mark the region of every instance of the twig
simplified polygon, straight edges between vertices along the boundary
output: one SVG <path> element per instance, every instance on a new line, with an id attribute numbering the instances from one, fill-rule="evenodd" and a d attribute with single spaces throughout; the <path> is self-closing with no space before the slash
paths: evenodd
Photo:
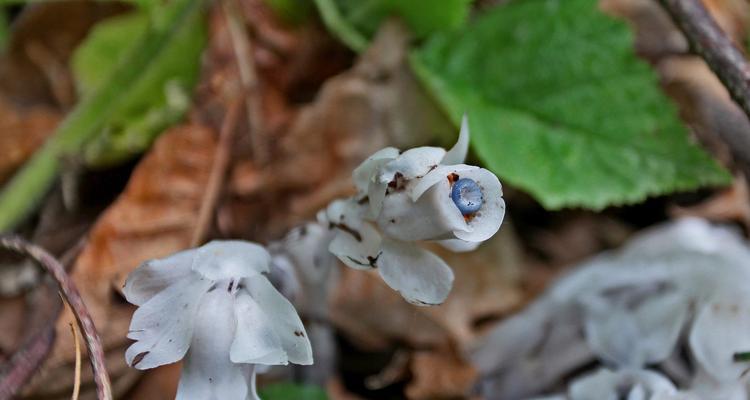
<path id="1" fill-rule="evenodd" d="M 684 35 L 689 43 L 692 50 L 704 59 L 710 68 L 728 90 L 732 98 L 750 119 L 750 65 L 742 53 L 722 30 L 699 0 L 658 0 Z"/>
<path id="2" fill-rule="evenodd" d="M 241 102 L 238 98 L 231 103 L 222 123 L 220 135 L 205 192 L 201 205 L 196 225 L 191 242 L 191 248 L 201 244 L 205 237 L 213 220 L 213 216 L 217 201 L 224 182 L 230 157 L 234 134 L 238 120 Z"/>
<path id="3" fill-rule="evenodd" d="M 3 366 L 3 370 L 0 374 L 0 400 L 5 400 L 13 397 L 42 365 L 52 348 L 56 336 L 55 321 L 60 312 L 62 301 L 56 302 L 54 296 L 50 296 L 46 287 L 43 292 L 38 294 L 39 296 L 34 307 L 31 313 L 26 313 L 32 318 L 27 323 L 30 331 L 24 335 L 30 338 L 16 351 L 11 359 Z M 70 265 L 80 252 L 85 244 L 85 236 L 75 245 L 66 251 L 60 260 L 66 267 Z M 41 333 L 30 333 L 36 330 Z"/>
<path id="4" fill-rule="evenodd" d="M 42 266 L 55 280 L 63 297 L 71 308 L 81 331 L 84 335 L 96 386 L 98 400 L 112 400 L 112 394 L 110 382 L 106 369 L 103 349 L 93 321 L 75 285 L 66 272 L 62 264 L 44 249 L 16 236 L 0 236 L 0 247 L 7 249 L 32 258 Z"/>
<path id="5" fill-rule="evenodd" d="M 69 323 L 70 328 L 74 339 L 75 355 L 75 360 L 74 383 L 73 392 L 71 396 L 71 400 L 78 400 L 80 391 L 81 375 L 81 355 L 80 342 L 78 334 L 78 331 L 73 323 Z"/>
<path id="6" fill-rule="evenodd" d="M 263 165 L 269 160 L 268 150 L 264 136 L 264 126 L 262 116 L 262 106 L 259 91 L 259 83 L 252 56 L 252 44 L 238 16 L 239 14 L 232 0 L 221 0 L 222 10 L 227 21 L 231 42 L 238 68 L 245 101 L 246 115 L 252 149 L 252 158 L 257 166 Z"/>

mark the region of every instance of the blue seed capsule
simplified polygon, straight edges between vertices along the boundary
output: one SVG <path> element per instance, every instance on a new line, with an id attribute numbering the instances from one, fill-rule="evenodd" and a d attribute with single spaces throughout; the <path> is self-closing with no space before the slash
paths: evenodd
<path id="1" fill-rule="evenodd" d="M 463 215 L 469 215 L 478 211 L 481 207 L 483 203 L 482 191 L 479 185 L 474 180 L 467 178 L 462 178 L 454 183 L 451 194 L 451 197 L 454 203 Z"/>

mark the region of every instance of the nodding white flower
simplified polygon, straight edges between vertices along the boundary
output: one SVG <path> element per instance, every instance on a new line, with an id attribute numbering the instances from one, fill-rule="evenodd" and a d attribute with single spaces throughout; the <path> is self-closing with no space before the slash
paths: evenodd
<path id="1" fill-rule="evenodd" d="M 178 386 L 177 399 L 184 400 L 236 400 L 257 399 L 255 391 L 255 365 L 312 364 L 312 353 L 305 329 L 292 304 L 274 288 L 265 276 L 269 269 L 270 257 L 265 248 L 252 243 L 237 241 L 213 241 L 199 248 L 180 252 L 166 258 L 148 261 L 135 270 L 128 278 L 123 290 L 127 301 L 139 306 L 133 316 L 127 337 L 136 341 L 126 350 L 126 361 L 130 366 L 140 369 L 148 369 L 184 359 L 182 375 Z"/>
<path id="2" fill-rule="evenodd" d="M 470 251 L 497 232 L 504 218 L 505 206 L 500 182 L 494 174 L 479 167 L 462 164 L 468 151 L 469 139 L 468 121 L 464 115 L 457 143 L 448 151 L 435 147 L 420 147 L 401 152 L 391 147 L 380 150 L 364 161 L 352 174 L 358 194 L 350 199 L 334 201 L 321 216 L 322 220 L 338 231 L 329 248 L 346 266 L 364 270 L 376 268 L 389 286 L 398 291 L 407 301 L 419 305 L 433 305 L 442 303 L 450 291 L 454 277 L 451 268 L 436 255 L 416 245 L 417 241 L 432 240 L 454 251 Z"/>

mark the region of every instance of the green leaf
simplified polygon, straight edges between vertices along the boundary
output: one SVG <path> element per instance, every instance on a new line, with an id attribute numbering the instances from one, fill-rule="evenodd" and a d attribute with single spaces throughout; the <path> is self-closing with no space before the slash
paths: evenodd
<path id="1" fill-rule="evenodd" d="M 192 21 L 181 26 L 168 47 L 155 56 L 150 66 L 128 90 L 115 111 L 100 128 L 101 133 L 83 149 L 85 163 L 94 166 L 104 166 L 116 163 L 140 153 L 149 146 L 159 133 L 182 118 L 189 105 L 189 95 L 198 77 L 201 51 L 205 42 L 205 28 L 197 15 Z M 149 26 L 156 14 L 161 18 L 174 7 L 156 7 L 152 9 L 144 8 L 137 12 L 108 19 L 97 25 L 84 42 L 77 48 L 72 60 L 73 72 L 80 90 L 85 95 L 103 84 L 125 54 L 133 39 L 150 35 Z"/>
<path id="2" fill-rule="evenodd" d="M 203 0 L 173 0 L 158 13 L 154 13 L 149 28 L 141 38 L 134 38 L 133 43 L 99 86 L 87 93 L 60 124 L 53 135 L 0 192 L 0 232 L 8 231 L 31 212 L 57 176 L 60 158 L 79 155 L 85 144 L 100 135 L 108 124 L 120 115 L 130 115 L 142 102 L 131 100 L 166 90 L 163 76 L 171 74 L 172 69 L 167 68 L 162 71 L 163 53 L 175 54 L 173 47 L 184 48 L 183 36 L 196 37 L 185 32 L 193 32 L 195 25 L 204 26 L 202 12 Z M 202 47 L 202 41 L 195 46 Z M 183 59 L 179 62 L 191 62 Z"/>
<path id="3" fill-rule="evenodd" d="M 109 18 L 95 25 L 87 37 L 76 49 L 72 57 L 71 64 L 73 74 L 77 84 L 78 91 L 85 95 L 101 85 L 110 74 L 128 49 L 134 38 L 140 38 L 147 32 L 149 21 L 148 13 L 134 12 Z"/>
<path id="4" fill-rule="evenodd" d="M 599 209 L 607 206 L 639 202 L 648 196 L 729 183 L 731 176 L 689 139 L 686 129 L 677 118 L 675 108 L 661 92 L 655 75 L 646 64 L 633 55 L 631 35 L 626 25 L 598 12 L 596 0 L 528 0 L 514 2 L 492 10 L 463 31 L 434 37 L 412 55 L 412 65 L 420 78 L 457 123 L 463 112 L 468 112 L 474 150 L 487 166 L 506 181 L 529 192 L 549 209 L 576 206 Z"/>
<path id="5" fill-rule="evenodd" d="M 315 386 L 306 386 L 289 383 L 281 383 L 265 386 L 260 391 L 260 397 L 265 400 L 327 400 L 328 398 L 324 390 Z"/>
<path id="6" fill-rule="evenodd" d="M 342 0 L 314 0 L 326 26 L 343 42 L 356 51 L 362 51 L 366 48 L 370 38 L 374 35 L 383 20 L 389 16 L 398 16 L 404 20 L 416 37 L 423 38 L 435 32 L 456 29 L 463 25 L 467 18 L 472 0 L 441 0 L 438 5 L 432 0 L 364 0 L 360 1 Z"/>

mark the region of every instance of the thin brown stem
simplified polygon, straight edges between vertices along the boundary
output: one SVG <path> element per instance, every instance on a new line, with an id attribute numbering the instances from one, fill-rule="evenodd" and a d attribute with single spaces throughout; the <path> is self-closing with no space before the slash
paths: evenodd
<path id="1" fill-rule="evenodd" d="M 98 400 L 112 400 L 112 392 L 109 378 L 106 368 L 103 349 L 93 321 L 84 302 L 81 297 L 79 292 L 71 278 L 67 274 L 62 264 L 53 256 L 45 250 L 17 236 L 0 236 L 0 247 L 30 257 L 45 269 L 54 279 L 58 285 L 59 291 L 72 310 L 80 330 L 84 336 L 94 376 Z"/>
<path id="2" fill-rule="evenodd" d="M 262 116 L 262 107 L 259 82 L 252 55 L 252 43 L 240 19 L 238 10 L 233 0 L 221 0 L 222 10 L 227 21 L 231 41 L 240 77 L 245 106 L 247 122 L 252 149 L 253 160 L 257 166 L 263 165 L 269 160 L 268 150 L 264 136 L 264 126 Z"/>
<path id="3" fill-rule="evenodd" d="M 74 383 L 73 392 L 71 396 L 71 400 L 78 400 L 80 392 L 81 378 L 81 353 L 79 337 L 77 327 L 71 323 L 69 324 L 74 341 L 75 359 L 74 379 Z"/>
<path id="4" fill-rule="evenodd" d="M 205 238 L 211 225 L 219 196 L 223 186 L 229 164 L 231 154 L 231 150 L 240 110 L 241 101 L 235 100 L 230 105 L 223 120 L 217 146 L 206 189 L 201 205 L 196 226 L 191 241 L 191 248 L 201 244 Z"/>

